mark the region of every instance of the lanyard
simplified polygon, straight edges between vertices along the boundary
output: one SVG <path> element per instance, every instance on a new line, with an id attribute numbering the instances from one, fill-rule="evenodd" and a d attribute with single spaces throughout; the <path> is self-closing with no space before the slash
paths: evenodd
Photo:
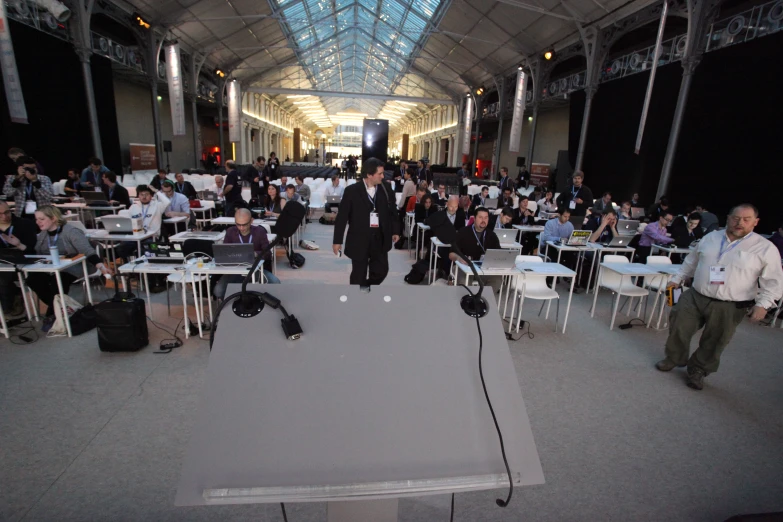
<path id="1" fill-rule="evenodd" d="M 148 203 L 146 210 L 142 204 L 142 224 L 146 220 L 148 211 L 150 206 Z"/>
<path id="2" fill-rule="evenodd" d="M 33 187 L 32 184 L 28 183 L 25 187 L 27 198 L 28 199 L 30 199 L 31 196 L 33 191 Z"/>
<path id="3" fill-rule="evenodd" d="M 4 233 L 5 235 L 10 236 L 12 235 L 14 226 L 10 226 Z M 6 246 L 10 246 L 10 244 L 0 237 L 0 238 Z"/>
<path id="4" fill-rule="evenodd" d="M 737 240 L 731 244 L 727 249 L 726 247 L 726 242 L 727 238 L 725 234 L 722 238 L 721 245 L 719 251 L 718 259 L 719 263 L 723 255 L 731 251 L 742 242 L 746 238 L 753 234 L 753 231 L 742 239 Z"/>
<path id="5" fill-rule="evenodd" d="M 48 237 L 48 244 L 50 249 L 54 246 L 58 245 L 57 244 L 58 239 L 59 235 L 59 231 L 54 237 L 54 245 L 52 242 L 51 237 Z"/>
<path id="6" fill-rule="evenodd" d="M 245 241 L 244 241 L 241 233 L 238 234 L 240 244 L 245 244 Z M 252 231 L 249 237 L 248 242 L 248 243 L 252 243 Z"/>
<path id="7" fill-rule="evenodd" d="M 482 235 L 482 239 L 480 241 L 478 236 L 476 233 L 475 226 L 473 226 L 473 232 L 478 244 L 481 248 L 483 252 L 487 252 L 484 246 L 484 243 L 486 235 L 486 230 L 484 231 Z"/>
<path id="8" fill-rule="evenodd" d="M 108 192 L 109 192 L 109 200 L 112 200 L 113 195 L 114 191 L 114 188 L 110 188 Z"/>
<path id="9" fill-rule="evenodd" d="M 275 206 L 275 202 L 273 199 L 269 205 L 267 205 L 267 211 L 272 212 Z"/>
<path id="10" fill-rule="evenodd" d="M 184 193 L 184 184 L 182 185 L 178 184 L 179 190 L 180 193 Z"/>
<path id="11" fill-rule="evenodd" d="M 376 191 L 374 196 L 370 198 L 369 191 L 369 187 L 367 187 L 365 182 L 365 186 L 368 191 L 368 192 L 367 196 L 371 203 L 373 207 L 372 211 L 375 212 L 376 210 L 376 204 L 377 192 L 377 188 L 376 186 Z"/>
<path id="12" fill-rule="evenodd" d="M 582 187 L 577 188 L 572 186 L 571 193 L 572 191 L 572 199 L 575 199 L 578 193 L 580 192 L 581 188 Z M 576 190 L 573 189 L 576 188 Z"/>

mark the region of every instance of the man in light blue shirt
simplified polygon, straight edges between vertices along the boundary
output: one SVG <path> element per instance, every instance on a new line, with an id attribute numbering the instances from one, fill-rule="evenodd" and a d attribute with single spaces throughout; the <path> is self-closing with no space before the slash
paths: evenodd
<path id="1" fill-rule="evenodd" d="M 190 202 L 186 196 L 181 193 L 175 191 L 174 183 L 170 180 L 165 180 L 162 184 L 162 190 L 165 196 L 170 200 L 170 205 L 166 208 L 165 215 L 167 218 L 188 217 L 188 225 L 189 227 L 194 225 L 193 218 L 190 208 Z"/>
<path id="2" fill-rule="evenodd" d="M 544 230 L 541 234 L 541 246 L 545 245 L 547 241 L 556 241 L 569 238 L 574 229 L 573 224 L 569 221 L 570 217 L 570 210 L 566 208 L 559 211 L 559 217 L 547 221 Z"/>
<path id="3" fill-rule="evenodd" d="M 94 191 L 100 187 L 102 174 L 110 171 L 102 162 L 99 158 L 95 157 L 89 159 L 89 166 L 82 170 L 80 181 L 80 188 L 83 190 Z"/>

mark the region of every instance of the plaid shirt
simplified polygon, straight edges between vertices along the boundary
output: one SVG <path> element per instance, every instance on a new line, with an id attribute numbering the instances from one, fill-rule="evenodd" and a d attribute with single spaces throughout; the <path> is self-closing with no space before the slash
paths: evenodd
<path id="1" fill-rule="evenodd" d="M 26 199 L 26 192 L 29 181 L 26 177 L 22 179 L 18 186 L 14 188 L 13 183 L 18 178 L 14 175 L 8 175 L 6 179 L 3 190 L 4 195 L 14 198 L 15 205 L 14 212 L 17 216 L 21 217 L 24 211 Z M 45 205 L 51 204 L 53 189 L 51 180 L 46 176 L 39 174 L 37 177 L 40 182 L 40 188 L 33 186 L 32 190 L 35 197 L 35 201 L 38 207 Z"/>

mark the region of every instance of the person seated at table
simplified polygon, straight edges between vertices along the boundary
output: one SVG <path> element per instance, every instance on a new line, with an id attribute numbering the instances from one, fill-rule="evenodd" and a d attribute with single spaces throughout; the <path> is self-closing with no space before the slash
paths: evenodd
<path id="1" fill-rule="evenodd" d="M 684 226 L 675 226 L 673 222 L 671 229 L 672 238 L 674 239 L 674 245 L 680 248 L 687 248 L 695 241 L 699 240 L 704 236 L 704 232 L 701 226 L 701 216 L 698 212 L 692 211 L 687 216 L 687 220 Z"/>
<path id="2" fill-rule="evenodd" d="M 438 210 L 434 203 L 433 196 L 430 194 L 424 194 L 420 202 L 416 206 L 414 211 L 415 213 L 414 219 L 415 223 L 424 223 L 426 219 L 437 212 Z"/>
<path id="3" fill-rule="evenodd" d="M 480 193 L 474 196 L 472 201 L 474 208 L 483 207 L 485 204 L 486 199 L 489 199 L 489 188 L 486 186 L 482 186 Z"/>
<path id="4" fill-rule="evenodd" d="M 344 192 L 344 188 L 340 184 L 340 176 L 336 174 L 331 176 L 331 183 L 325 189 L 324 193 L 325 197 L 333 196 L 342 198 Z M 334 210 L 335 213 L 339 207 L 339 203 L 325 203 L 324 213 L 330 213 Z"/>
<path id="5" fill-rule="evenodd" d="M 555 202 L 553 190 L 547 189 L 543 198 L 539 199 L 537 202 L 539 212 L 553 213 L 557 212 L 557 203 Z"/>
<path id="6" fill-rule="evenodd" d="M 97 255 L 82 229 L 71 223 L 67 223 L 57 207 L 45 205 L 38 208 L 35 213 L 35 221 L 41 231 L 38 235 L 35 247 L 36 254 L 43 255 L 50 255 L 50 248 L 57 246 L 60 256 L 72 257 L 78 254 L 86 255 L 88 266 L 88 273 L 94 273 L 96 267 L 101 273 L 111 275 L 112 271 L 102 261 Z M 47 307 L 43 324 L 42 331 L 48 332 L 55 320 L 53 304 L 54 296 L 59 294 L 56 276 L 52 273 L 33 272 L 27 275 L 26 282 L 27 286 L 35 292 L 38 297 Z M 60 272 L 63 292 L 67 294 L 73 282 L 84 275 L 82 264 L 78 263 Z"/>
<path id="7" fill-rule="evenodd" d="M 110 171 L 102 173 L 102 181 L 101 188 L 107 199 L 111 205 L 124 205 L 125 208 L 129 208 L 131 204 L 130 198 L 127 189 L 118 183 L 116 173 Z"/>
<path id="8" fill-rule="evenodd" d="M 702 203 L 695 204 L 695 211 L 699 213 L 701 217 L 701 226 L 704 230 L 705 234 L 713 231 L 719 229 L 719 224 L 718 217 L 713 213 L 707 210 L 706 206 Z"/>
<path id="9" fill-rule="evenodd" d="M 223 176 L 217 174 L 214 178 L 214 183 L 204 189 L 208 192 L 217 193 L 217 200 L 225 200 L 225 197 L 223 196 L 224 180 Z"/>
<path id="10" fill-rule="evenodd" d="M 280 179 L 281 182 L 279 186 L 281 198 L 285 200 L 287 200 L 286 188 L 288 185 L 288 180 L 287 176 L 282 176 Z"/>
<path id="11" fill-rule="evenodd" d="M 459 199 L 459 208 L 464 212 L 465 222 L 463 226 L 471 226 L 473 223 L 473 216 L 475 209 L 472 203 L 472 199 L 467 195 L 462 195 Z"/>
<path id="12" fill-rule="evenodd" d="M 185 181 L 183 173 L 177 173 L 175 176 L 176 182 L 175 187 L 175 191 L 180 194 L 184 196 L 189 200 L 193 200 L 198 199 L 198 194 L 194 187 L 189 181 Z"/>
<path id="13" fill-rule="evenodd" d="M 489 212 L 486 208 L 480 207 L 476 209 L 473 226 L 461 228 L 457 233 L 456 245 L 465 256 L 472 260 L 479 260 L 485 253 L 488 249 L 500 249 L 500 244 L 499 239 L 492 229 L 488 229 L 490 216 Z M 452 250 L 449 254 L 449 259 L 453 261 L 459 260 L 459 258 L 454 252 L 452 246 Z"/>
<path id="14" fill-rule="evenodd" d="M 491 230 L 502 229 L 511 229 L 514 215 L 514 212 L 511 207 L 506 206 L 501 209 L 499 214 L 490 216 L 489 227 Z"/>
<path id="15" fill-rule="evenodd" d="M 667 228 L 673 222 L 673 216 L 670 210 L 662 209 L 657 221 L 647 225 L 642 232 L 636 254 L 640 263 L 645 263 L 647 258 L 650 254 L 652 245 L 657 244 L 667 245 L 673 243 L 674 239 L 669 236 Z"/>
<path id="16" fill-rule="evenodd" d="M 136 187 L 138 203 L 135 203 L 128 209 L 121 210 L 117 213 L 121 216 L 141 219 L 142 223 L 142 227 L 145 233 L 154 233 L 153 237 L 145 240 L 141 243 L 149 243 L 153 242 L 160 232 L 164 213 L 169 206 L 170 201 L 161 190 L 153 195 L 153 189 L 147 185 L 141 184 Z M 138 255 L 136 241 L 124 241 L 117 245 L 115 249 L 115 253 L 117 257 L 126 260 L 131 256 Z"/>
<path id="17" fill-rule="evenodd" d="M 632 215 L 631 209 L 632 207 L 630 201 L 622 202 L 620 210 L 618 214 L 618 220 L 633 220 Z"/>
<path id="18" fill-rule="evenodd" d="M 605 192 L 600 199 L 596 200 L 592 208 L 594 213 L 602 213 L 608 209 L 613 209 L 612 201 L 611 200 L 612 196 L 610 192 Z"/>
<path id="19" fill-rule="evenodd" d="M 547 241 L 551 241 L 555 242 L 568 239 L 574 230 L 574 226 L 570 221 L 571 214 L 569 209 L 566 207 L 558 210 L 558 217 L 548 220 L 545 226 L 544 230 L 541 234 L 541 244 L 544 245 Z"/>
<path id="20" fill-rule="evenodd" d="M 512 225 L 524 225 L 531 226 L 535 224 L 534 212 L 528 209 L 529 198 L 523 195 L 519 197 L 518 205 L 513 214 Z"/>
<path id="21" fill-rule="evenodd" d="M 416 188 L 415 196 L 409 199 L 406 208 L 406 212 L 415 212 L 416 207 L 422 200 L 425 195 L 430 193 L 427 189 L 420 186 Z"/>
<path id="22" fill-rule="evenodd" d="M 168 208 L 166 209 L 164 213 L 167 218 L 188 217 L 188 226 L 191 227 L 195 224 L 193 215 L 190 208 L 190 202 L 184 194 L 175 191 L 174 183 L 169 180 L 165 180 L 162 185 L 162 192 L 170 201 Z M 171 228 L 175 230 L 177 228 L 173 226 Z"/>
<path id="23" fill-rule="evenodd" d="M 252 225 L 253 220 L 251 212 L 244 208 L 238 208 L 234 216 L 237 225 L 227 228 L 223 244 L 253 244 L 256 256 L 269 247 L 268 236 L 265 227 Z M 237 274 L 221 275 L 216 283 L 213 293 L 215 297 L 222 300 L 225 296 L 227 285 L 231 283 L 242 283 L 245 276 Z M 263 274 L 268 284 L 280 284 L 280 280 L 272 273 L 272 259 L 273 251 L 268 251 L 265 255 L 263 263 Z"/>
<path id="24" fill-rule="evenodd" d="M 588 241 L 595 243 L 607 243 L 619 235 L 616 228 L 617 222 L 617 215 L 614 209 L 605 209 L 602 214 L 594 213 L 588 218 L 588 222 L 581 229 L 593 231 Z"/>
<path id="25" fill-rule="evenodd" d="M 159 169 L 156 177 L 152 179 L 152 180 L 148 186 L 152 191 L 153 193 L 158 192 L 161 188 L 162 184 L 167 178 L 167 174 L 166 170 Z"/>
<path id="26" fill-rule="evenodd" d="M 307 204 L 297 192 L 296 193 L 296 188 L 294 184 L 290 184 L 285 187 L 285 194 L 281 196 L 288 202 L 297 202 L 303 205 Z"/>
<path id="27" fill-rule="evenodd" d="M 457 231 L 465 227 L 468 221 L 466 211 L 462 208 L 460 208 L 460 200 L 463 199 L 456 195 L 452 195 L 448 197 L 445 207 L 446 216 Z M 470 199 L 466 197 L 469 204 Z"/>
<path id="28" fill-rule="evenodd" d="M 34 253 L 37 238 L 38 228 L 32 220 L 21 218 L 13 214 L 6 201 L 0 200 L 0 252 L 8 252 L 13 250 L 30 253 Z M 4 313 L 10 316 L 18 315 L 24 312 L 20 293 L 14 284 L 18 280 L 16 272 L 0 272 L 0 302 Z"/>
<path id="29" fill-rule="evenodd" d="M 302 201 L 303 200 L 308 203 L 311 198 L 311 191 L 309 186 L 304 183 L 304 178 L 302 175 L 298 175 L 294 178 L 295 180 L 295 191 Z"/>
<path id="30" fill-rule="evenodd" d="M 659 220 L 661 215 L 665 212 L 671 212 L 669 208 L 669 202 L 667 197 L 662 196 L 659 201 L 651 206 L 647 211 L 647 218 L 650 223 L 654 223 Z"/>
<path id="31" fill-rule="evenodd" d="M 503 190 L 502 194 L 499 200 L 498 205 L 500 207 L 509 207 L 513 209 L 514 207 L 513 188 L 507 185 Z"/>
<path id="32" fill-rule="evenodd" d="M 100 158 L 94 157 L 89 159 L 89 165 L 82 171 L 80 179 L 80 186 L 81 190 L 95 191 L 101 185 L 101 174 L 110 171 L 102 162 Z"/>
<path id="33" fill-rule="evenodd" d="M 433 197 L 435 205 L 442 208 L 446 206 L 449 197 L 446 193 L 446 187 L 444 183 L 439 183 L 437 189 L 437 193 Z"/>
<path id="34" fill-rule="evenodd" d="M 267 189 L 267 194 L 264 199 L 263 203 L 263 207 L 265 210 L 265 216 L 278 217 L 286 203 L 286 201 L 281 198 L 278 185 L 270 184 Z"/>
<path id="35" fill-rule="evenodd" d="M 76 196 L 80 194 L 80 179 L 79 174 L 76 168 L 69 168 L 67 174 L 67 178 L 64 187 L 64 191 L 66 195 L 71 197 Z"/>

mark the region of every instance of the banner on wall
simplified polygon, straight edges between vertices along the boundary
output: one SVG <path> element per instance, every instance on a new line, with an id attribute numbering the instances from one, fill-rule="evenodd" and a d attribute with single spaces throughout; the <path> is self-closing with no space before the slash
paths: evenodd
<path id="1" fill-rule="evenodd" d="M 240 86 L 238 82 L 234 80 L 228 83 L 228 113 L 229 135 L 229 142 L 241 142 L 241 99 Z"/>
<path id="2" fill-rule="evenodd" d="M 547 185 L 547 187 L 549 183 L 550 171 L 550 164 L 536 163 L 532 163 L 530 173 L 530 185 L 533 186 Z"/>
<path id="3" fill-rule="evenodd" d="M 527 77 L 524 72 L 520 70 L 517 77 L 517 83 L 515 92 L 513 114 L 510 131 L 509 152 L 519 152 L 520 148 L 521 131 L 524 113 L 526 94 L 526 83 Z"/>
<path id="4" fill-rule="evenodd" d="M 153 144 L 149 144 L 129 143 L 130 148 L 131 170 L 133 171 L 148 170 L 157 170 L 156 151 L 156 146 Z"/>
<path id="5" fill-rule="evenodd" d="M 5 2 L 0 1 L 0 63 L 11 122 L 27 124 L 28 119 L 20 79 L 18 73 L 10 32 L 6 16 Z"/>
<path id="6" fill-rule="evenodd" d="M 183 86 L 181 72 L 181 65 L 179 44 L 175 43 L 167 46 L 166 55 L 166 63 L 169 97 L 171 108 L 173 135 L 178 136 L 182 136 L 186 135 L 184 104 Z"/>
<path id="7" fill-rule="evenodd" d="M 471 130 L 473 113 L 473 101 L 472 97 L 467 97 L 465 104 L 465 118 L 463 132 L 462 153 L 468 155 L 470 154 Z"/>

